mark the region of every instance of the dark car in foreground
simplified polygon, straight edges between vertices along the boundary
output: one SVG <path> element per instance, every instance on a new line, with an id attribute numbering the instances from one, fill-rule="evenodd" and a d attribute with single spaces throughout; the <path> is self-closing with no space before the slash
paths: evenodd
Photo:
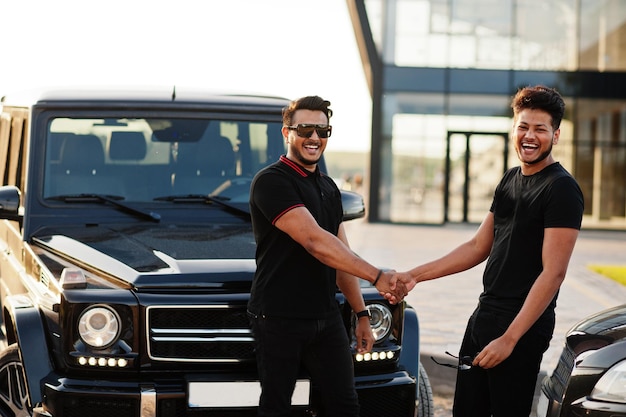
<path id="1" fill-rule="evenodd" d="M 577 417 L 581 416 L 598 417 L 626 417 L 626 304 L 597 313 L 582 320 L 567 333 L 566 342 L 558 363 L 551 376 L 545 378 L 542 385 L 542 391 L 538 406 L 538 417 Z"/>
<path id="2" fill-rule="evenodd" d="M 248 208 L 249 185 L 256 172 L 286 152 L 280 131 L 286 99 L 247 95 L 212 94 L 178 89 L 68 91 L 45 92 L 32 96 L 6 96 L 0 103 L 0 165 L 3 181 L 0 190 L 0 295 L 3 343 L 0 352 L 0 416 L 85 417 L 136 417 L 255 416 L 259 392 L 253 341 L 245 311 L 255 267 L 255 247 Z M 354 354 L 354 369 L 363 417 L 407 417 L 432 415 L 432 397 L 427 378 L 419 361 L 419 329 L 416 311 L 404 303 L 390 305 L 364 280 L 362 288 L 377 341 L 371 354 Z M 293 416 L 320 416 L 315 387 L 302 372 L 294 394 Z M 364 216 L 362 197 L 343 191 L 345 220 Z M 339 291 L 337 297 L 348 334 L 353 335 L 356 317 Z"/>

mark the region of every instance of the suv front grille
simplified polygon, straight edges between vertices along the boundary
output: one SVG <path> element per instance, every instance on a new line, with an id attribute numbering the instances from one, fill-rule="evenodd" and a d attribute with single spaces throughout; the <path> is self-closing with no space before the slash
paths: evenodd
<path id="1" fill-rule="evenodd" d="M 563 350 L 556 368 L 550 378 L 554 391 L 557 397 L 558 398 L 562 396 L 564 392 L 573 368 L 575 359 L 573 351 L 566 345 Z"/>
<path id="2" fill-rule="evenodd" d="M 211 306 L 166 306 L 148 307 L 147 312 L 148 344 L 148 352 L 151 359 L 167 361 L 228 363 L 254 360 L 254 340 L 251 333 L 245 306 L 237 307 L 209 305 Z"/>

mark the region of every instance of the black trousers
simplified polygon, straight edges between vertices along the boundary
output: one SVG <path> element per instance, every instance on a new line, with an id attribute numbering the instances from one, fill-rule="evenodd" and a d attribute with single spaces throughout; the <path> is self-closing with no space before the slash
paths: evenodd
<path id="1" fill-rule="evenodd" d="M 256 343 L 256 351 L 259 375 L 262 390 L 259 406 L 258 417 L 286 417 L 290 415 L 291 399 L 297 377 L 303 368 L 308 372 L 312 384 L 319 390 L 323 411 L 322 415 L 326 417 L 359 417 L 358 397 L 355 389 L 353 364 L 347 332 L 339 314 L 324 320 L 311 320 L 272 318 L 252 315 L 250 320 Z"/>
<path id="2" fill-rule="evenodd" d="M 489 369 L 477 367 L 458 371 L 453 409 L 453 417 L 528 417 L 531 412 L 535 388 L 543 354 L 548 348 L 550 339 L 531 328 L 519 341 L 510 356 L 496 367 Z M 513 318 L 494 312 L 484 311 L 478 307 L 469 319 L 458 357 L 467 356 L 473 357 L 490 342 L 503 334 Z"/>

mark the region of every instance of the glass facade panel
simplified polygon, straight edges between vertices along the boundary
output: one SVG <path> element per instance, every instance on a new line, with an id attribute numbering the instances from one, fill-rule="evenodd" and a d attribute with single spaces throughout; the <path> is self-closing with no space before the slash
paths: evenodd
<path id="1" fill-rule="evenodd" d="M 443 157 L 445 153 L 445 142 L 441 140 L 440 134 L 444 129 L 444 121 L 441 116 L 433 115 L 416 115 L 398 114 L 393 117 L 393 134 L 392 155 L 391 162 L 394 168 L 389 170 L 392 175 L 388 180 L 390 192 L 389 200 L 390 204 L 389 219 L 395 222 L 430 223 L 443 223 L 443 196 L 441 192 L 443 185 Z"/>
<path id="2" fill-rule="evenodd" d="M 577 104 L 577 119 L 575 141 L 575 157 L 574 174 L 582 188 L 585 199 L 585 212 L 588 216 L 585 220 L 587 224 L 602 225 L 613 228 L 626 228 L 626 102 L 621 100 L 592 100 L 580 99 Z"/>
<path id="3" fill-rule="evenodd" d="M 366 2 L 369 14 L 376 17 L 374 38 L 378 46 L 382 45 L 384 63 L 402 66 L 498 69 L 551 70 L 575 70 L 578 63 L 578 39 L 577 0 L 500 0 L 496 2 L 488 0 L 389 0 L 381 4 L 380 0 Z M 625 7 L 610 3 L 600 10 Z M 597 32 L 597 27 L 590 27 L 583 31 L 583 36 L 588 32 Z M 617 39 L 611 44 L 619 55 L 619 44 Z M 379 27 L 378 22 L 387 27 Z"/>
<path id="4" fill-rule="evenodd" d="M 450 135 L 448 139 L 449 143 L 449 149 L 448 154 L 449 162 L 448 195 L 447 220 L 453 222 L 463 222 L 464 196 L 464 189 L 466 173 L 465 171 L 466 163 L 465 159 L 467 147 L 467 135 L 458 133 Z"/>
<path id="5" fill-rule="evenodd" d="M 626 3 L 622 0 L 580 0 L 580 15 L 585 17 L 580 20 L 580 43 L 579 48 L 580 60 L 579 67 L 583 70 L 606 71 L 624 71 L 626 67 Z"/>
<path id="6" fill-rule="evenodd" d="M 393 34 L 393 41 L 387 40 L 384 57 L 386 62 L 401 66 L 480 68 L 508 68 L 511 60 L 511 0 L 502 0 L 495 2 L 488 0 L 456 0 L 452 1 L 438 0 L 392 0 L 387 2 L 388 22 L 395 30 L 387 32 Z"/>
<path id="7" fill-rule="evenodd" d="M 577 0 L 518 0 L 513 2 L 515 9 L 515 27 L 512 69 L 533 70 L 575 70 L 577 65 L 577 50 L 576 46 L 578 42 L 577 33 L 578 22 L 576 10 Z"/>
<path id="8" fill-rule="evenodd" d="M 449 96 L 447 113 L 451 115 L 460 116 L 503 116 L 506 118 L 512 114 L 510 107 L 510 97 L 505 96 L 485 95 L 479 95 L 475 94 L 469 95 L 451 94 Z M 506 132 L 510 130 L 511 124 L 510 119 L 505 127 L 502 124 L 502 120 L 486 118 L 471 118 L 464 122 L 471 125 L 459 126 L 457 130 L 470 131 L 501 131 Z M 479 126 L 474 124 L 479 122 Z"/>
<path id="9" fill-rule="evenodd" d="M 487 0 L 455 0 L 450 2 L 451 6 L 450 24 L 451 48 L 448 64 L 449 67 L 471 68 L 509 68 L 511 59 L 510 44 L 512 19 L 511 18 L 511 0 L 502 0 L 495 2 Z"/>
<path id="10" fill-rule="evenodd" d="M 442 176 L 445 152 L 445 142 L 441 136 L 441 132 L 445 132 L 444 119 L 441 115 L 445 109 L 442 95 L 414 94 L 390 94 L 384 98 L 383 139 L 381 157 L 381 177 L 379 193 L 380 203 L 379 209 L 381 217 L 394 222 L 431 223 L 443 223 Z"/>
<path id="11" fill-rule="evenodd" d="M 391 45 L 385 51 L 384 62 L 400 66 L 422 66 L 427 67 L 432 66 L 437 67 L 446 65 L 446 55 L 448 39 L 446 34 L 447 26 L 445 15 L 437 15 L 433 12 L 435 8 L 432 1 L 425 0 L 392 0 L 387 2 L 388 20 L 389 26 L 394 29 L 389 31 L 392 40 L 387 44 Z"/>
<path id="12" fill-rule="evenodd" d="M 448 197 L 447 220 L 453 222 L 470 222 L 481 223 L 490 208 L 495 188 L 506 167 L 506 146 L 508 146 L 507 133 L 499 135 L 466 132 L 464 133 L 453 133 L 448 136 L 449 150 Z"/>
<path id="13" fill-rule="evenodd" d="M 468 143 L 469 162 L 466 179 L 467 194 L 466 207 L 466 216 L 463 221 L 469 222 L 480 223 L 488 212 L 491 205 L 495 189 L 505 170 L 506 148 L 509 144 L 506 136 L 479 134 L 471 134 Z"/>

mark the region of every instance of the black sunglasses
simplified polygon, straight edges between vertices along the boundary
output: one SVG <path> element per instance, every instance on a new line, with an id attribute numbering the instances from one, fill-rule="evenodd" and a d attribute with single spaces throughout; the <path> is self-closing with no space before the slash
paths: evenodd
<path id="1" fill-rule="evenodd" d="M 450 356 L 458 360 L 458 365 L 451 364 L 438 362 L 435 358 L 431 356 L 431 358 L 436 364 L 456 369 L 462 371 L 468 370 L 472 368 L 472 364 L 473 360 L 470 356 L 464 356 L 459 359 L 458 357 L 446 351 L 445 353 Z"/>
<path id="2" fill-rule="evenodd" d="M 288 126 L 288 130 L 296 130 L 297 135 L 301 137 L 308 138 L 312 136 L 314 131 L 317 132 L 318 137 L 322 139 L 329 138 L 331 136 L 332 126 L 328 125 L 312 124 L 299 124 L 296 126 Z"/>

